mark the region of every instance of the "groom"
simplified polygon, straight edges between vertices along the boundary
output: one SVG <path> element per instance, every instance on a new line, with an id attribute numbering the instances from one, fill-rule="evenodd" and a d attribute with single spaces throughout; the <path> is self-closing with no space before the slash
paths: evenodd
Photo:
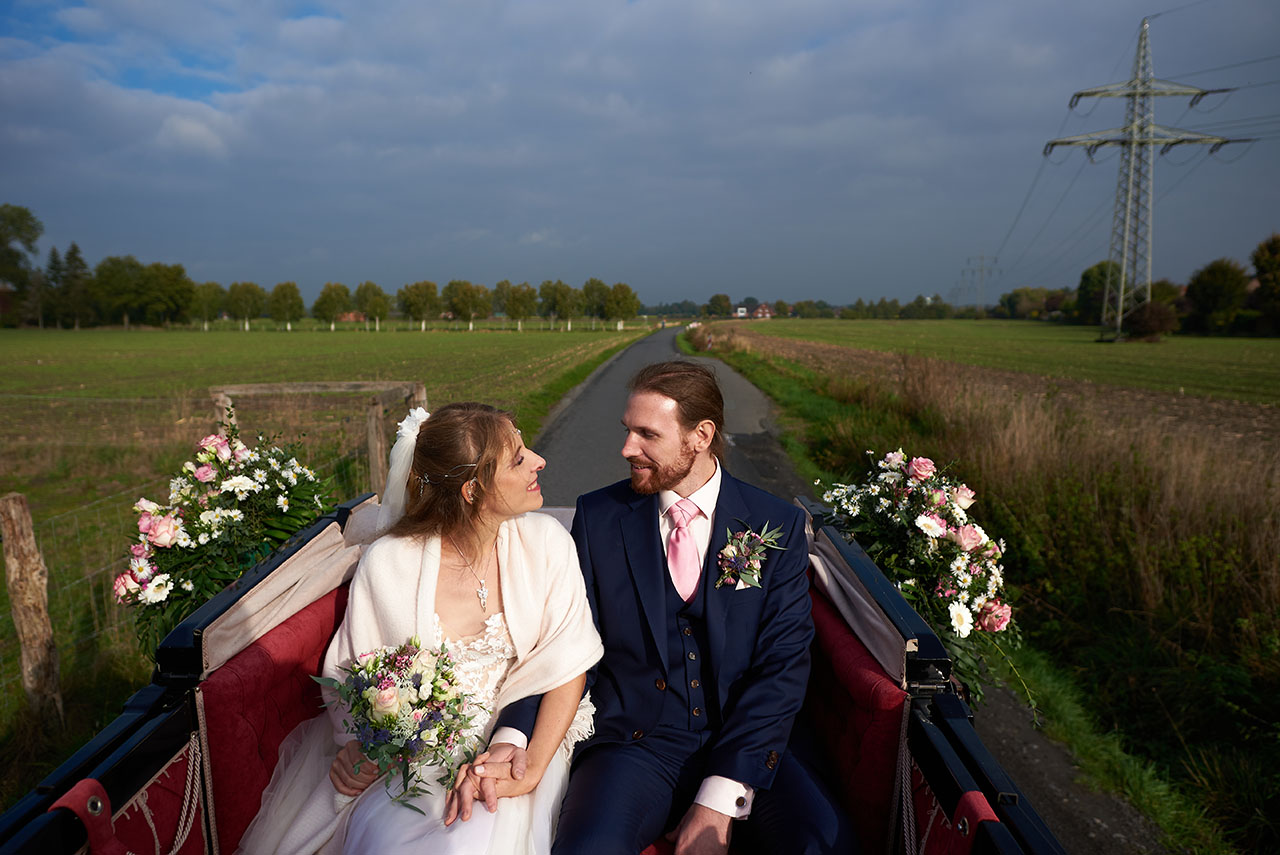
<path id="1" fill-rule="evenodd" d="M 840 809 L 818 784 L 812 765 L 787 750 L 791 728 L 804 699 L 812 635 L 804 516 L 798 509 L 724 472 L 723 400 L 712 370 L 692 362 L 675 361 L 647 366 L 634 377 L 623 421 L 627 436 L 621 452 L 631 465 L 631 478 L 579 498 L 572 528 L 591 606 L 605 647 L 604 659 L 587 677 L 596 710 L 594 736 L 577 747 L 553 853 L 638 853 L 666 831 L 680 853 L 726 853 L 735 819 L 748 842 L 764 852 L 850 852 L 854 847 Z M 729 540 L 778 529 L 773 548 L 764 548 L 756 587 L 742 572 L 727 572 Z M 537 698 L 509 706 L 500 717 L 494 742 L 532 733 Z"/>

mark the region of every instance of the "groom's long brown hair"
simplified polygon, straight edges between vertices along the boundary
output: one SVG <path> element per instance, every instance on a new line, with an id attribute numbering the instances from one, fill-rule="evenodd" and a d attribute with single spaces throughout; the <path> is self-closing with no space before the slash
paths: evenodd
<path id="1" fill-rule="evenodd" d="M 687 432 L 706 419 L 715 425 L 715 433 L 709 449 L 712 455 L 723 461 L 726 442 L 723 437 L 724 421 L 724 403 L 715 373 L 701 364 L 680 360 L 650 364 L 639 371 L 630 381 L 629 388 L 632 393 L 653 392 L 676 401 L 680 427 Z"/>

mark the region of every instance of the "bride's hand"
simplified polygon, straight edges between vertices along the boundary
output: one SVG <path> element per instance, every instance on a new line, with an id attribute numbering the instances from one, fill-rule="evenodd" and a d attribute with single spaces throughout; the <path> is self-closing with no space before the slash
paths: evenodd
<path id="1" fill-rule="evenodd" d="M 336 790 L 345 796 L 358 796 L 380 775 L 376 765 L 368 760 L 359 750 L 359 741 L 351 740 L 342 747 L 331 765 L 329 776 Z M 358 763 L 360 768 L 358 773 L 355 768 Z"/>
<path id="2" fill-rule="evenodd" d="M 444 820 L 445 827 L 449 826 L 459 818 L 464 822 L 470 819 L 474 802 L 480 798 L 479 786 L 471 773 L 472 764 L 463 763 L 457 771 L 454 783 L 446 797 Z M 496 804 L 487 806 L 490 812 L 496 811 Z M 477 759 L 486 758 L 487 754 L 482 754 Z"/>

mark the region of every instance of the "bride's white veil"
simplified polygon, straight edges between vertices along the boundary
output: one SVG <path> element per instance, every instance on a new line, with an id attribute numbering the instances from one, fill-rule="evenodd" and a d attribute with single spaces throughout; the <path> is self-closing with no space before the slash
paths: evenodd
<path id="1" fill-rule="evenodd" d="M 377 524 L 377 533 L 382 534 L 400 520 L 405 511 L 407 484 L 412 464 L 419 428 L 430 415 L 423 407 L 416 407 L 398 424 L 397 438 L 389 457 L 389 469 L 386 484 L 383 490 Z"/>

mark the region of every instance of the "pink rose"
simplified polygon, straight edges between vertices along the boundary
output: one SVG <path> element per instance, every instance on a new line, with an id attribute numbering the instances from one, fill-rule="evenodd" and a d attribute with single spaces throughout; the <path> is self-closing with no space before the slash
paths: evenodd
<path id="1" fill-rule="evenodd" d="M 131 557 L 139 559 L 143 559 L 149 556 L 151 553 L 149 546 L 144 542 L 139 542 L 131 545 L 130 549 Z"/>
<path id="2" fill-rule="evenodd" d="M 213 452 L 220 460 L 225 461 L 229 460 L 232 456 L 232 450 L 226 438 L 218 433 L 204 437 L 197 445 L 203 450 Z"/>
<path id="3" fill-rule="evenodd" d="M 250 456 L 251 450 L 237 439 L 234 448 L 234 457 L 237 462 L 242 462 Z"/>
<path id="4" fill-rule="evenodd" d="M 398 713 L 400 705 L 399 698 L 399 690 L 393 686 L 378 691 L 372 702 L 372 711 L 375 716 L 379 717 L 394 716 Z"/>
<path id="5" fill-rule="evenodd" d="M 145 534 L 151 531 L 153 520 L 152 513 L 144 511 L 140 516 L 138 522 L 138 526 L 139 532 Z"/>
<path id="6" fill-rule="evenodd" d="M 118 603 L 123 603 L 127 599 L 137 594 L 141 588 L 129 573 L 125 572 L 116 577 L 113 584 L 113 592 Z"/>
<path id="7" fill-rule="evenodd" d="M 177 539 L 178 525 L 175 515 L 169 514 L 152 520 L 151 526 L 148 538 L 152 544 L 162 548 L 170 547 Z"/>
<path id="8" fill-rule="evenodd" d="M 962 510 L 966 510 L 974 503 L 976 496 L 975 492 L 963 484 L 954 490 L 951 499 Z"/>
<path id="9" fill-rule="evenodd" d="M 198 481 L 206 483 L 211 481 L 216 477 L 217 471 L 212 465 L 205 464 L 195 470 L 194 476 Z"/>
<path id="10" fill-rule="evenodd" d="M 962 526 L 950 533 L 950 539 L 954 542 L 965 552 L 971 552 L 983 544 L 983 537 L 978 531 L 976 527 L 970 524 Z"/>
<path id="11" fill-rule="evenodd" d="M 890 468 L 896 469 L 901 467 L 904 461 L 905 456 L 901 450 L 889 453 L 884 457 L 884 463 Z"/>
<path id="12" fill-rule="evenodd" d="M 908 466 L 908 472 L 911 478 L 920 481 L 925 480 L 934 474 L 936 470 L 935 464 L 929 458 L 912 458 Z"/>
<path id="13" fill-rule="evenodd" d="M 1005 603 L 1001 603 L 998 599 L 985 602 L 980 612 L 977 622 L 980 629 L 990 632 L 998 632 L 1004 630 L 1009 624 L 1011 617 L 1011 607 Z"/>
<path id="14" fill-rule="evenodd" d="M 134 506 L 134 510 L 140 512 L 152 513 L 159 509 L 159 506 L 154 502 L 141 497 Z"/>
<path id="15" fill-rule="evenodd" d="M 932 506 L 940 506 L 946 503 L 947 499 L 946 494 L 943 490 L 937 489 L 929 491 L 929 500 Z"/>

